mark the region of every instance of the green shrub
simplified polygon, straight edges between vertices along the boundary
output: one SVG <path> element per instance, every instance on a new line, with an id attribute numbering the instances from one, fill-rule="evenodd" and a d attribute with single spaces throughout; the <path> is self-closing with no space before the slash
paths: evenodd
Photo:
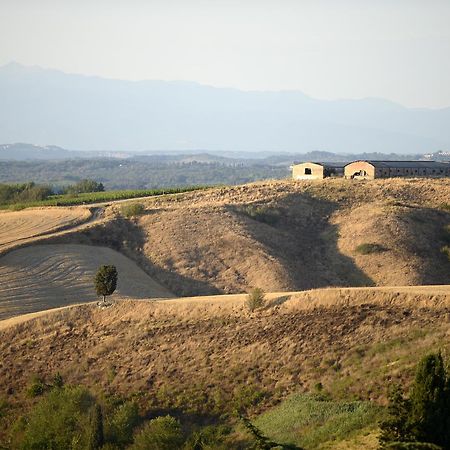
<path id="1" fill-rule="evenodd" d="M 144 214 L 145 210 L 145 206 L 141 203 L 132 203 L 130 204 L 126 204 L 121 207 L 121 213 L 124 217 L 129 218 L 135 217 Z"/>
<path id="2" fill-rule="evenodd" d="M 184 441 L 183 435 L 180 424 L 178 420 L 168 415 L 164 417 L 158 417 L 149 421 L 137 435 L 136 435 L 134 443 L 131 447 L 131 450 L 174 450 L 180 448 Z"/>
<path id="3" fill-rule="evenodd" d="M 383 246 L 379 244 L 375 243 L 365 243 L 358 245 L 355 250 L 357 253 L 365 255 L 369 254 L 380 253 L 387 251 L 387 249 Z"/>
<path id="4" fill-rule="evenodd" d="M 27 389 L 27 395 L 31 397 L 35 397 L 39 396 L 43 394 L 46 388 L 46 386 L 44 382 L 40 377 L 36 376 L 34 376 L 31 381 Z"/>
<path id="5" fill-rule="evenodd" d="M 32 410 L 27 420 L 19 448 L 29 449 L 76 450 L 84 450 L 88 448 L 90 428 L 90 412 L 95 403 L 93 398 L 86 389 L 79 387 L 74 388 L 65 388 L 52 390 L 38 402 Z"/>
<path id="6" fill-rule="evenodd" d="M 246 304 L 247 308 L 252 312 L 265 306 L 265 295 L 264 291 L 260 288 L 255 288 L 250 291 L 250 292 L 247 297 Z"/>
<path id="7" fill-rule="evenodd" d="M 280 209 L 271 208 L 265 205 L 258 206 L 254 205 L 249 205 L 242 208 L 242 212 L 251 218 L 260 222 L 265 223 L 272 226 L 276 225 L 279 221 L 282 215 Z"/>
<path id="8" fill-rule="evenodd" d="M 126 402 L 125 404 L 119 405 L 112 415 L 110 419 L 106 421 L 105 430 L 106 440 L 117 444 L 123 446 L 131 443 L 133 439 L 133 430 L 139 422 L 138 406 L 133 402 Z"/>

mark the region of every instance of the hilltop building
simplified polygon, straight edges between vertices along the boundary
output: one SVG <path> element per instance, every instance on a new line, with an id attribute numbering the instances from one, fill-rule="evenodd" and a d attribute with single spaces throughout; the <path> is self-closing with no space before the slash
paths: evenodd
<path id="1" fill-rule="evenodd" d="M 314 162 L 305 162 L 303 163 L 296 163 L 291 166 L 293 178 L 297 180 L 320 179 L 331 177 L 342 177 L 344 174 L 344 167 L 345 163 L 336 163 Z"/>
<path id="2" fill-rule="evenodd" d="M 369 179 L 382 178 L 405 177 L 450 177 L 450 162 L 422 161 L 391 161 L 361 160 L 348 163 L 305 162 L 301 163 L 296 163 L 291 166 L 293 180 L 306 180 L 321 179 L 329 177 L 343 177 L 347 179 Z"/>
<path id="3" fill-rule="evenodd" d="M 344 176 L 348 179 L 369 179 L 380 178 L 403 177 L 450 177 L 450 163 L 430 161 L 355 161 L 346 165 L 344 169 Z"/>

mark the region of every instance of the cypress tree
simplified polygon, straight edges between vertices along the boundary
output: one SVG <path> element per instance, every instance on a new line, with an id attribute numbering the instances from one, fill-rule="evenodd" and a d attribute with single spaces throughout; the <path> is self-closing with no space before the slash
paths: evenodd
<path id="1" fill-rule="evenodd" d="M 380 424 L 381 433 L 379 439 L 381 446 L 383 447 L 387 444 L 393 442 L 409 442 L 415 439 L 411 435 L 408 424 L 408 422 L 410 411 L 410 402 L 405 398 L 400 385 L 395 385 L 389 393 L 389 397 L 388 416 L 386 420 Z"/>
<path id="2" fill-rule="evenodd" d="M 449 382 L 442 356 L 439 352 L 438 354 L 431 354 L 423 358 L 420 362 L 417 369 L 414 383 L 412 387 L 410 396 L 411 408 L 410 421 L 411 428 L 415 436 L 418 441 L 434 443 L 441 446 L 446 449 L 450 449 L 450 411 Z"/>

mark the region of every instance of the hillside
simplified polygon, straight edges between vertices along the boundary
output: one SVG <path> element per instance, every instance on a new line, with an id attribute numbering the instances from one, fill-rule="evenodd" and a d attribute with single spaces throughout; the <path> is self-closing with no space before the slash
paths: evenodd
<path id="1" fill-rule="evenodd" d="M 151 80 L 135 82 L 105 79 L 65 73 L 12 63 L 0 68 L 0 124 L 0 143 L 29 142 L 42 145 L 50 143 L 70 149 L 107 151 L 120 150 L 172 150 L 206 149 L 211 150 L 305 152 L 319 149 L 340 152 L 368 152 L 421 153 L 449 149 L 450 137 L 447 124 L 450 120 L 450 108 L 436 110 L 412 109 L 381 99 L 342 100 L 330 101 L 315 99 L 297 91 L 263 92 L 211 87 L 189 82 L 177 81 L 168 82 Z"/>
<path id="2" fill-rule="evenodd" d="M 321 182 L 273 181 L 137 200 L 145 205 L 145 214 L 128 220 L 121 213 L 123 202 L 98 205 L 94 216 L 84 207 L 28 209 L 21 211 L 0 213 L 0 249 L 12 252 L 0 258 L 1 273 L 6 281 L 0 289 L 2 317 L 83 301 L 94 301 L 95 297 L 91 281 L 96 265 L 116 261 L 142 275 L 139 286 L 148 284 L 148 289 L 133 289 L 126 273 L 121 277 L 123 296 L 149 298 L 171 295 L 186 296 L 244 292 L 253 287 L 260 287 L 268 291 L 290 291 L 333 286 L 388 286 L 450 283 L 450 263 L 441 250 L 449 241 L 450 213 L 440 206 L 450 203 L 450 180 L 404 180 L 398 179 L 357 183 L 341 180 L 325 180 Z M 20 301 L 13 304 L 8 299 L 11 292 L 17 293 Z M 368 253 L 358 250 L 367 246 L 376 250 Z M 66 249 L 71 256 L 63 256 Z M 58 271 L 54 282 L 54 270 Z"/>
<path id="3" fill-rule="evenodd" d="M 129 221 L 120 217 L 120 208 L 113 205 L 106 212 L 108 219 L 100 225 L 80 233 L 74 233 L 54 242 L 68 242 L 108 246 L 122 252 L 134 260 L 150 275 L 179 296 L 242 292 L 257 285 L 268 291 L 289 291 L 332 286 L 350 286 L 446 284 L 450 282 L 450 263 L 440 249 L 449 241 L 447 227 L 450 223 L 450 214 L 440 206 L 450 203 L 450 180 L 404 180 L 398 179 L 356 183 L 343 180 L 325 180 L 321 182 L 264 182 L 229 188 L 218 188 L 172 197 L 145 200 L 146 214 Z M 357 247 L 362 244 L 377 244 L 376 252 L 362 255 Z"/>
<path id="4" fill-rule="evenodd" d="M 409 384 L 417 360 L 426 352 L 439 348 L 446 353 L 449 349 L 450 290 L 448 286 L 347 289 L 328 289 L 290 294 L 272 294 L 265 310 L 250 314 L 245 307 L 242 295 L 155 301 L 123 301 L 106 310 L 89 305 L 68 308 L 0 330 L 0 385 L 3 392 L 9 392 L 8 401 L 18 409 L 25 403 L 24 393 L 33 373 L 48 381 L 59 371 L 66 383 L 90 386 L 95 390 L 133 397 L 145 407 L 198 417 L 216 417 L 241 406 L 254 415 L 277 404 L 291 393 L 313 392 L 318 382 L 333 399 L 362 399 L 374 404 L 384 404 L 388 384 L 400 380 Z M 297 427 L 290 438 L 301 444 L 311 430 Z M 353 432 L 367 426 L 376 429 L 376 416 L 371 416 L 372 422 L 354 425 Z M 260 424 L 270 433 L 274 433 L 273 427 L 262 417 Z M 306 448 L 317 448 L 311 444 Z"/>

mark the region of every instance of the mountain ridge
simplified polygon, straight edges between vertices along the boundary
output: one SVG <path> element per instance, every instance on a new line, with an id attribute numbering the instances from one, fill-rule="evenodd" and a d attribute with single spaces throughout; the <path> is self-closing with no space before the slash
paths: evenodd
<path id="1" fill-rule="evenodd" d="M 30 68 L 16 63 L 0 67 L 0 95 L 3 100 L 0 106 L 0 142 L 33 142 L 41 146 L 50 142 L 60 147 L 94 150 L 113 151 L 124 148 L 128 151 L 205 148 L 209 151 L 244 151 L 305 152 L 321 149 L 337 152 L 427 153 L 450 148 L 450 108 L 438 109 L 411 109 L 385 99 L 333 100 L 317 100 L 299 91 L 243 91 L 233 88 L 212 87 L 193 82 L 145 80 L 141 81 L 126 81 L 66 73 L 52 69 Z"/>

